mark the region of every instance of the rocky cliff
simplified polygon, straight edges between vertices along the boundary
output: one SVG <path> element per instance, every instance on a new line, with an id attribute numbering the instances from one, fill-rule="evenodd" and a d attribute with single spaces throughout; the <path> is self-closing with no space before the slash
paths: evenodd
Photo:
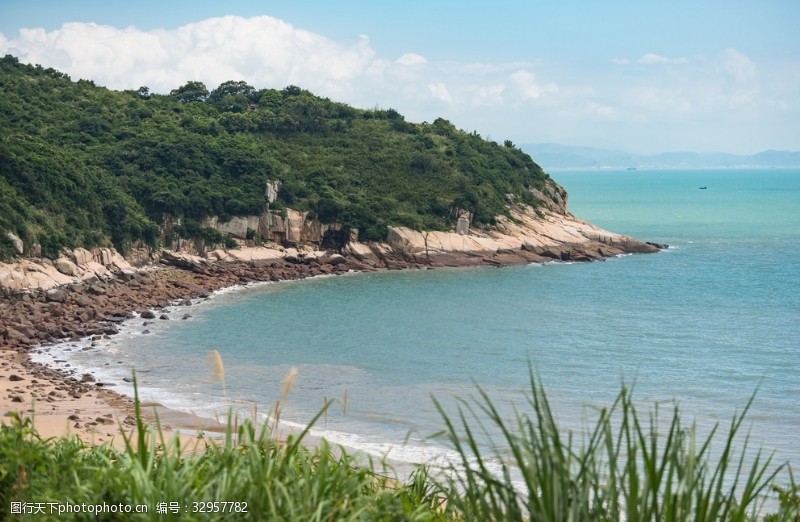
<path id="1" fill-rule="evenodd" d="M 135 270 L 127 260 L 113 249 L 101 248 L 90 250 L 79 248 L 72 250 L 65 250 L 61 256 L 54 260 L 42 258 L 19 259 L 12 263 L 0 263 L 0 296 L 31 290 L 51 290 L 60 286 L 84 282 L 91 283 L 103 280 L 118 278 L 127 279 L 135 275 Z"/>
<path id="2" fill-rule="evenodd" d="M 249 233 L 280 245 L 296 247 L 303 245 L 338 252 L 374 267 L 387 267 L 411 265 L 444 266 L 558 261 L 590 261 L 627 253 L 654 253 L 665 246 L 645 242 L 601 229 L 574 216 L 567 210 L 567 193 L 550 179 L 543 190 L 531 189 L 540 204 L 538 208 L 518 204 L 509 196 L 509 216 L 498 216 L 496 224 L 490 227 L 471 227 L 469 212 L 461 212 L 452 231 L 419 231 L 404 227 L 389 227 L 386 242 L 358 242 L 358 229 L 343 230 L 339 223 L 323 224 L 309 214 L 288 209 L 284 215 L 274 212 L 266 212 L 261 216 L 238 217 L 224 223 L 212 218 L 202 223 L 239 239 L 245 239 Z M 250 249 L 245 252 L 212 251 L 205 256 L 219 260 L 253 260 L 257 258 L 272 259 L 275 251 Z"/>
<path id="3" fill-rule="evenodd" d="M 548 210 L 535 210 L 528 208 L 516 208 L 510 217 L 499 218 L 497 224 L 490 229 L 472 229 L 467 235 L 454 232 L 422 232 L 400 227 L 390 229 L 387 242 L 382 244 L 364 244 L 350 243 L 342 251 L 372 265 L 391 263 L 391 259 L 435 266 L 457 266 L 479 264 L 490 264 L 499 265 L 526 262 L 573 261 L 592 261 L 627 253 L 654 253 L 665 246 L 642 242 L 632 238 L 606 231 L 568 214 L 562 214 Z"/>
<path id="4" fill-rule="evenodd" d="M 472 227 L 468 212 L 461 212 L 452 231 L 420 231 L 402 227 L 389 227 L 386 242 L 358 242 L 358 230 L 343 230 L 339 223 L 325 224 L 307 213 L 288 209 L 282 212 L 268 211 L 259 216 L 240 216 L 224 222 L 211 217 L 202 223 L 236 239 L 240 248 L 223 249 L 183 242 L 149 256 L 126 260 L 114 250 L 104 249 L 64 251 L 62 256 L 54 260 L 44 258 L 22 259 L 10 264 L 0 263 L 0 292 L 5 295 L 32 290 L 50 290 L 63 285 L 121 277 L 128 278 L 135 271 L 128 260 L 136 264 L 160 262 L 186 269 L 204 271 L 213 263 L 242 263 L 254 266 L 274 265 L 286 262 L 295 263 L 337 264 L 345 258 L 365 269 L 436 266 L 503 265 L 533 262 L 597 260 L 626 253 L 653 253 L 665 247 L 603 230 L 572 215 L 567 209 L 567 195 L 563 189 L 551 181 L 543 190 L 534 192 L 541 205 L 537 208 L 516 204 L 510 199 L 508 216 L 499 216 L 492 227 Z"/>

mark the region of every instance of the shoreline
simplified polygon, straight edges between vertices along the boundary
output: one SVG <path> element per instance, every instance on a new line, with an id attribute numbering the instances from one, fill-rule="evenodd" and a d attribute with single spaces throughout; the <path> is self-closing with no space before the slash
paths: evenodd
<path id="1" fill-rule="evenodd" d="M 347 273 L 352 267 L 311 267 L 307 265 L 261 268 L 234 263 L 217 263 L 202 273 L 166 265 L 151 266 L 134 274 L 90 283 L 81 283 L 57 287 L 57 293 L 30 291 L 0 299 L 0 322 L 5 328 L 0 331 L 0 422 L 6 424 L 14 413 L 23 418 L 31 417 L 41 438 L 78 436 L 85 444 L 124 444 L 119 427 L 128 432 L 135 427 L 133 398 L 113 389 L 114 383 L 97 382 L 94 376 L 56 368 L 32 361 L 30 357 L 60 343 L 100 340 L 116 334 L 120 323 L 137 317 L 159 321 L 156 312 L 178 304 L 187 304 L 193 299 L 206 299 L 215 291 L 261 282 L 303 279 L 329 273 Z M 142 412 L 147 423 L 154 424 L 157 419 L 166 432 L 223 432 L 226 424 L 167 408 L 157 403 L 142 403 Z"/>
<path id="2" fill-rule="evenodd" d="M 34 289 L 0 297 L 0 321 L 5 327 L 0 333 L 0 422 L 7 423 L 12 411 L 24 417 L 33 414 L 34 424 L 43 437 L 78 435 L 86 444 L 121 443 L 120 426 L 127 430 L 133 426 L 133 398 L 113 390 L 113 384 L 97 382 L 91 374 L 78 375 L 32 361 L 30 355 L 46 351 L 51 345 L 84 340 L 97 341 L 116 334 L 120 323 L 137 317 L 155 321 L 168 319 L 160 310 L 210 297 L 214 292 L 255 283 L 297 280 L 320 276 L 386 270 L 481 266 L 499 267 L 548 262 L 592 261 L 614 256 L 621 252 L 602 252 L 591 257 L 575 255 L 577 245 L 566 245 L 560 251 L 534 252 L 526 248 L 497 250 L 492 257 L 464 252 L 439 252 L 421 259 L 406 252 L 381 252 L 379 258 L 368 258 L 358 252 L 349 252 L 344 255 L 289 253 L 263 258 L 251 257 L 253 249 L 225 252 L 231 257 L 216 260 L 163 251 L 160 263 L 135 270 L 123 270 L 110 277 L 57 286 L 48 290 Z M 211 419 L 200 419 L 184 413 L 159 407 L 159 421 L 166 431 L 221 431 L 225 426 Z M 155 423 L 155 412 L 142 408 L 147 422 Z"/>

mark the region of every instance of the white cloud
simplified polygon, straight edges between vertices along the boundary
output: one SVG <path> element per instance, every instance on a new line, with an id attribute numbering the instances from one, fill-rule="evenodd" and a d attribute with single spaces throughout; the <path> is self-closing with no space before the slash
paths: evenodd
<path id="1" fill-rule="evenodd" d="M 534 74 L 525 70 L 519 70 L 510 75 L 510 79 L 518 91 L 519 95 L 522 99 L 537 99 L 544 94 L 554 93 L 558 91 L 558 86 L 552 82 L 545 85 L 541 85 L 537 82 Z"/>
<path id="2" fill-rule="evenodd" d="M 497 84 L 486 85 L 470 86 L 465 89 L 462 97 L 464 101 L 472 107 L 503 105 L 504 101 L 503 94 L 506 89 L 506 85 L 502 83 L 495 83 Z"/>
<path id="3" fill-rule="evenodd" d="M 12 52 L 22 61 L 56 68 L 76 78 L 86 78 L 113 89 L 134 89 L 146 85 L 154 92 L 165 93 L 190 81 L 202 81 L 210 90 L 227 80 L 243 80 L 257 87 L 282 88 L 293 83 L 318 94 L 363 107 L 386 106 L 424 110 L 421 119 L 431 119 L 448 107 L 466 111 L 469 107 L 502 105 L 508 101 L 533 100 L 558 89 L 554 83 L 539 82 L 527 69 L 535 65 L 530 62 L 497 63 L 479 62 L 430 62 L 420 54 L 408 52 L 393 60 L 377 56 L 367 36 L 361 35 L 356 42 L 348 45 L 296 27 L 281 20 L 267 16 L 248 18 L 224 16 L 185 25 L 172 30 L 143 31 L 132 27 L 123 29 L 91 23 L 69 23 L 56 30 L 24 29 L 14 41 L 0 39 L 0 52 Z M 504 97 L 510 86 L 514 96 Z"/>
<path id="4" fill-rule="evenodd" d="M 722 53 L 721 62 L 722 69 L 737 81 L 740 82 L 748 80 L 756 76 L 756 66 L 747 56 L 729 47 Z"/>
<path id="5" fill-rule="evenodd" d="M 420 55 L 413 53 L 406 53 L 396 60 L 395 62 L 401 65 L 411 66 L 416 65 L 422 65 L 427 63 L 427 59 Z"/>
<path id="6" fill-rule="evenodd" d="M 429 91 L 433 98 L 447 103 L 453 103 L 453 99 L 447 87 L 444 83 L 438 82 L 440 83 L 433 83 L 428 85 Z"/>
<path id="7" fill-rule="evenodd" d="M 640 110 L 643 110 L 651 114 L 661 113 L 661 117 L 666 117 L 670 119 L 685 115 L 692 111 L 693 107 L 691 101 L 696 93 L 688 93 L 683 89 L 678 87 L 648 85 L 639 88 L 631 95 L 630 102 Z"/>
<path id="8" fill-rule="evenodd" d="M 80 78 L 88 78 L 112 88 L 124 89 L 147 85 L 156 92 L 166 92 L 191 80 L 203 81 L 211 88 L 227 80 L 244 80 L 259 86 L 283 87 L 288 84 L 296 84 L 331 95 L 340 93 L 345 83 L 364 72 L 374 58 L 368 39 L 361 37 L 355 45 L 346 46 L 268 16 L 249 18 L 225 16 L 186 25 L 173 30 L 157 30 L 146 32 L 133 28 L 121 29 L 89 23 L 70 23 L 50 32 L 39 29 L 21 29 L 19 39 L 3 42 L 4 52 L 13 47 L 20 60 L 54 67 Z"/>
<path id="9" fill-rule="evenodd" d="M 589 102 L 586 107 L 589 112 L 594 115 L 604 119 L 616 119 L 618 116 L 618 112 L 614 107 L 607 105 L 599 103 L 593 102 Z"/>
<path id="10" fill-rule="evenodd" d="M 687 59 L 683 57 L 677 58 L 670 58 L 656 54 L 652 53 L 647 53 L 638 59 L 637 62 L 644 65 L 669 64 L 680 64 L 687 63 Z"/>
<path id="11" fill-rule="evenodd" d="M 718 134 L 733 117 L 758 121 L 767 113 L 780 111 L 784 120 L 797 120 L 800 67 L 796 62 L 759 63 L 759 69 L 748 56 L 731 47 L 709 58 L 693 54 L 691 59 L 648 53 L 638 58 L 617 57 L 577 69 L 535 58 L 525 62 L 483 61 L 434 61 L 410 51 L 393 58 L 378 56 L 365 35 L 348 42 L 336 41 L 268 16 L 249 18 L 229 16 L 204 20 L 174 29 L 145 31 L 130 27 L 124 29 L 88 23 L 69 23 L 56 30 L 25 29 L 12 39 L 0 33 L 0 56 L 10 52 L 23 62 L 39 64 L 116 89 L 134 89 L 146 85 L 154 92 L 165 93 L 190 81 L 203 81 L 210 90 L 227 80 L 243 80 L 258 88 L 297 85 L 321 95 L 359 107 L 394 107 L 412 121 L 431 121 L 441 115 L 459 126 L 508 137 L 518 142 L 537 141 L 535 133 L 550 132 L 575 141 L 574 136 L 605 136 L 613 130 L 633 140 L 656 137 L 665 125 L 707 129 L 707 136 Z"/>

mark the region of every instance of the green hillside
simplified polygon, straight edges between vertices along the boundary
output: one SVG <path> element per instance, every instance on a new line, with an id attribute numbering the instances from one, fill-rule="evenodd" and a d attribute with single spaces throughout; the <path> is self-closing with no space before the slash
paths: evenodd
<path id="1" fill-rule="evenodd" d="M 444 119 L 418 124 L 407 122 L 396 110 L 363 110 L 322 98 L 292 85 L 282 90 L 255 88 L 243 82 L 227 82 L 210 91 L 200 82 L 189 82 L 166 95 L 151 94 L 145 86 L 135 91 L 113 91 L 84 80 L 74 81 L 59 71 L 21 64 L 8 55 L 0 61 L 0 255 L 7 258 L 12 250 L 5 233 L 12 232 L 24 240 L 26 247 L 38 241 L 44 255 L 53 256 L 63 247 L 112 245 L 123 252 L 138 242 L 157 248 L 164 216 L 183 217 L 182 235 L 198 234 L 198 223 L 203 217 L 260 214 L 266 206 L 265 182 L 278 179 L 283 184 L 272 209 L 290 208 L 311 212 L 323 222 L 341 221 L 345 227 L 358 227 L 362 241 L 385 238 L 387 227 L 401 225 L 430 230 L 450 230 L 460 209 L 471 211 L 474 225 L 490 224 L 505 211 L 509 193 L 525 203 L 538 204 L 528 188 L 543 188 L 549 177 L 529 157 L 508 141 L 501 145 L 457 129 Z"/>

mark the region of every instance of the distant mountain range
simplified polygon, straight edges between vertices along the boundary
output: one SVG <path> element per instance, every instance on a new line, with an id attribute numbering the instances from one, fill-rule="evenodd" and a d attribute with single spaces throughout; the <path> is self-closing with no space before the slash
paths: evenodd
<path id="1" fill-rule="evenodd" d="M 641 155 L 615 150 L 575 146 L 568 146 L 550 143 L 520 145 L 520 149 L 532 156 L 535 162 L 545 169 L 592 168 L 731 168 L 757 167 L 778 168 L 800 167 L 800 152 L 768 150 L 751 155 L 739 155 L 724 153 L 671 152 L 652 155 Z"/>

